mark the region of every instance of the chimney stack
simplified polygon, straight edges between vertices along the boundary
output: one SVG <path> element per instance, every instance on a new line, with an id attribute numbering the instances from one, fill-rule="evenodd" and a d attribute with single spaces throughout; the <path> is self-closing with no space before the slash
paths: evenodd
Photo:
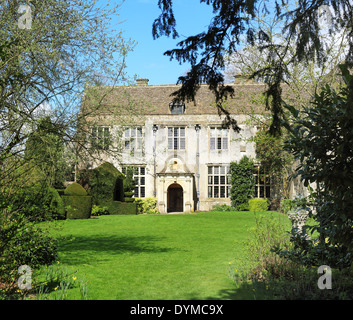
<path id="1" fill-rule="evenodd" d="M 149 81 L 149 79 L 139 78 L 141 79 L 136 79 L 137 86 L 147 86 Z"/>

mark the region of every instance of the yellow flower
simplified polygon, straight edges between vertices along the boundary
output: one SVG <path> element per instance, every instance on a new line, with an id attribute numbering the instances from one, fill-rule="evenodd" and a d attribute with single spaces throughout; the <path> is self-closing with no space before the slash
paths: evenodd
<path id="1" fill-rule="evenodd" d="M 59 288 L 57 287 L 55 287 L 54 290 L 55 291 Z"/>
<path id="2" fill-rule="evenodd" d="M 231 262 L 229 262 L 229 265 L 231 265 Z"/>
<path id="3" fill-rule="evenodd" d="M 73 278 L 74 282 L 77 278 L 75 275 Z"/>
<path id="4" fill-rule="evenodd" d="M 59 260 L 58 262 L 57 260 L 57 264 L 60 264 Z"/>

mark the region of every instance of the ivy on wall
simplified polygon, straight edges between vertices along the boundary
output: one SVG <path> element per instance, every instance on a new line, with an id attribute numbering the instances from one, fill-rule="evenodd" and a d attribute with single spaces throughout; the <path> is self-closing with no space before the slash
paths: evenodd
<path id="1" fill-rule="evenodd" d="M 231 180 L 231 202 L 233 207 L 237 210 L 241 211 L 249 209 L 249 199 L 253 198 L 254 188 L 255 182 L 253 174 L 254 164 L 253 160 L 248 158 L 249 157 L 245 156 L 238 162 L 231 162 L 230 166 Z"/>

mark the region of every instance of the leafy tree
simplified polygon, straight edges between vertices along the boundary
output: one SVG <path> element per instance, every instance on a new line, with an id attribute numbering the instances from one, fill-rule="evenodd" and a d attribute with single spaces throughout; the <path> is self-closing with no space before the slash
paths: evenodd
<path id="1" fill-rule="evenodd" d="M 0 163 L 4 162 L 10 157 L 23 154 L 25 143 L 30 133 L 37 128 L 44 111 L 49 110 L 52 121 L 56 125 L 67 142 L 81 143 L 81 137 L 77 134 L 78 124 L 82 131 L 86 125 L 84 112 L 79 111 L 85 86 L 107 83 L 111 85 L 126 81 L 124 71 L 126 53 L 132 49 L 132 41 L 126 41 L 119 32 L 113 30 L 110 21 L 116 17 L 118 5 L 100 7 L 97 0 L 80 1 L 76 0 L 34 0 L 27 3 L 30 10 L 31 24 L 29 29 L 23 29 L 18 26 L 23 14 L 18 13 L 22 1 L 7 0 L 0 3 L 0 113 Z"/>
<path id="2" fill-rule="evenodd" d="M 290 63 L 301 61 L 307 62 L 316 59 L 319 66 L 326 64 L 326 54 L 323 41 L 320 37 L 322 30 L 319 21 L 321 17 L 320 10 L 325 6 L 329 8 L 330 24 L 325 31 L 331 34 L 338 33 L 345 29 L 349 31 L 341 39 L 347 43 L 345 58 L 347 64 L 353 66 L 353 38 L 351 37 L 353 9 L 349 0 L 300 0 L 294 3 L 288 0 L 265 1 L 255 0 L 200 0 L 200 3 L 205 3 L 213 8 L 214 16 L 206 31 L 188 37 L 177 44 L 178 48 L 166 52 L 165 54 L 182 63 L 188 61 L 191 65 L 191 69 L 186 76 L 179 77 L 178 81 L 183 86 L 173 94 L 177 100 L 193 100 L 201 83 L 207 83 L 217 99 L 219 109 L 229 116 L 222 106 L 222 101 L 234 93 L 234 89 L 224 84 L 223 70 L 225 66 L 225 58 L 238 50 L 245 42 L 253 45 L 256 41 L 268 50 L 268 58 L 275 56 L 280 47 L 282 57 L 289 50 L 294 50 Z M 270 128 L 271 133 L 279 134 L 282 120 L 286 120 L 282 100 L 282 85 L 286 80 L 288 65 L 281 59 L 273 59 L 270 66 L 257 71 L 255 75 L 261 76 L 267 82 L 266 99 L 267 108 L 271 110 L 273 119 Z M 161 9 L 162 13 L 153 23 L 153 34 L 155 38 L 166 35 L 177 38 L 176 22 L 173 11 L 172 0 L 159 0 L 158 4 Z M 285 42 L 281 44 L 271 41 L 272 39 L 266 29 L 257 26 L 251 22 L 263 12 L 270 12 L 283 22 L 281 29 Z M 349 101 L 353 105 L 353 81 L 349 85 L 350 90 Z M 235 129 L 239 130 L 236 121 L 231 122 Z"/>
<path id="3" fill-rule="evenodd" d="M 111 21 L 116 15 L 119 6 L 94 0 L 33 0 L 24 2 L 19 0 L 5 0 L 0 2 L 0 200 L 0 230 L 5 232 L 0 232 L 0 269 L 7 273 L 1 272 L 0 281 L 1 288 L 11 283 L 19 265 L 27 263 L 35 268 L 42 264 L 53 262 L 57 254 L 52 238 L 38 228 L 35 233 L 27 218 L 16 219 L 19 211 L 12 202 L 14 194 L 21 196 L 20 191 L 27 181 L 38 180 L 31 173 L 31 169 L 40 167 L 50 178 L 50 184 L 55 185 L 62 149 L 62 142 L 66 146 L 82 145 L 82 137 L 77 133 L 87 128 L 86 113 L 80 109 L 85 86 L 108 84 L 113 86 L 118 83 L 127 81 L 124 72 L 126 55 L 132 48 L 132 42 L 124 39 L 121 33 L 112 28 Z M 31 216 L 45 216 L 45 209 L 34 199 L 29 210 Z M 55 206 L 50 196 L 44 202 L 44 207 Z M 48 110 L 50 115 L 50 120 L 40 120 Z M 40 151 L 45 159 L 40 160 Z M 24 198 L 32 194 L 23 194 Z M 24 150 L 27 142 L 26 156 Z M 26 12 L 21 12 L 24 6 Z M 99 102 L 94 108 L 99 108 Z"/>
<path id="4" fill-rule="evenodd" d="M 290 105 L 286 106 L 291 112 L 294 122 L 292 126 L 287 125 L 290 137 L 286 144 L 286 148 L 293 153 L 300 163 L 297 173 L 304 181 L 307 186 L 312 183 L 316 183 L 317 189 L 312 191 L 312 198 L 310 204 L 316 208 L 316 212 L 310 211 L 311 216 L 318 224 L 310 228 L 319 233 L 319 242 L 303 241 L 290 255 L 308 264 L 328 264 L 332 267 L 346 267 L 351 265 L 353 260 L 353 217 L 352 213 L 353 203 L 353 173 L 352 169 L 353 159 L 353 111 L 349 100 L 350 90 L 349 86 L 352 81 L 353 77 L 345 66 L 341 65 L 344 82 L 340 89 L 336 91 L 327 85 L 316 95 L 312 104 L 303 108 L 300 112 Z"/>
<path id="5" fill-rule="evenodd" d="M 64 148 L 63 133 L 60 132 L 60 128 L 53 123 L 49 117 L 45 117 L 40 122 L 37 129 L 30 134 L 26 142 L 25 159 L 28 160 L 33 160 L 42 171 L 45 174 L 46 180 L 49 186 L 59 188 L 63 188 L 63 183 L 65 180 L 65 173 L 67 170 L 67 165 L 64 156 Z"/>

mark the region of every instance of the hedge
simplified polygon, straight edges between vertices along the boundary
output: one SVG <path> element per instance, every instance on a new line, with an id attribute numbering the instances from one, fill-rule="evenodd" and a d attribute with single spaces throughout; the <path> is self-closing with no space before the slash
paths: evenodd
<path id="1" fill-rule="evenodd" d="M 136 215 L 137 213 L 137 203 L 133 202 L 126 202 L 116 201 L 112 201 L 107 205 L 109 213 L 113 215 Z"/>
<path id="2" fill-rule="evenodd" d="M 68 186 L 64 191 L 64 195 L 62 196 L 66 209 L 66 218 L 71 219 L 86 219 L 90 218 L 92 206 L 92 197 L 87 195 L 86 190 L 79 184 L 75 182 Z"/>
<path id="3" fill-rule="evenodd" d="M 91 170 L 84 170 L 80 173 L 80 177 L 79 181 L 81 185 L 85 186 L 89 195 L 92 196 L 92 203 L 95 205 L 106 206 L 112 201 L 124 201 L 124 189 L 123 185 L 124 175 L 110 163 L 106 162 L 96 168 Z"/>

